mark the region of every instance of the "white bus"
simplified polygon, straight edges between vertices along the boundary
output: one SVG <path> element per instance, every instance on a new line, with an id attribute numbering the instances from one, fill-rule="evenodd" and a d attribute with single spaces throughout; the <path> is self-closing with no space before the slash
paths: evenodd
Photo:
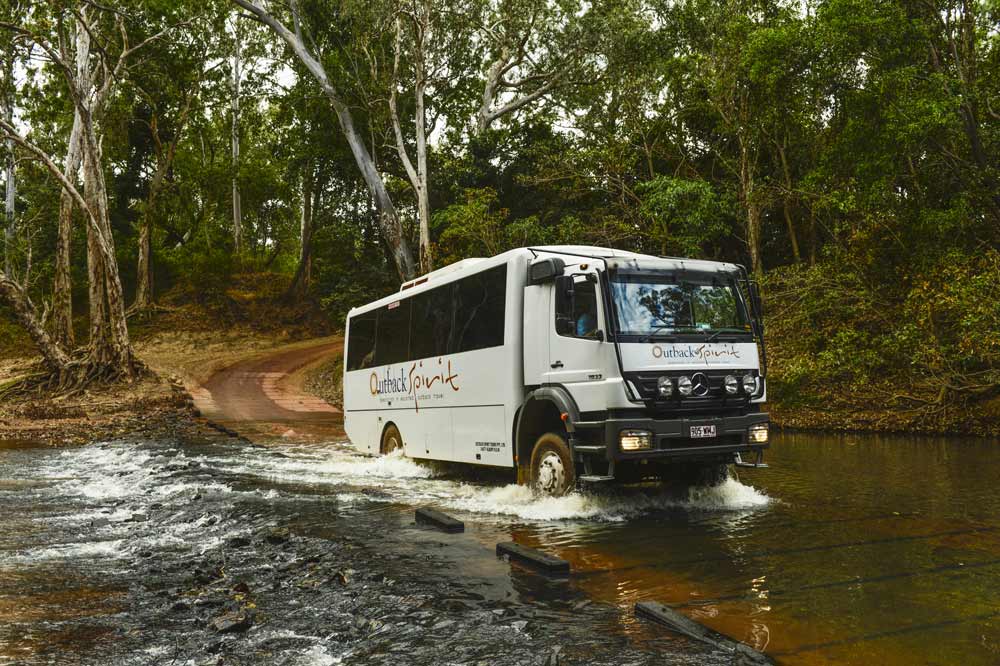
<path id="1" fill-rule="evenodd" d="M 347 319 L 344 373 L 344 418 L 347 435 L 359 451 L 384 455 L 401 448 L 407 457 L 508 468 L 544 493 L 563 494 L 583 482 L 635 481 L 679 475 L 693 482 L 721 481 L 728 464 L 763 467 L 763 451 L 768 445 L 768 415 L 760 410 L 766 395 L 766 369 L 758 289 L 741 266 L 707 261 L 656 257 L 597 247 L 551 246 L 516 249 L 489 259 L 467 259 L 403 284 L 399 292 L 350 311 Z"/>

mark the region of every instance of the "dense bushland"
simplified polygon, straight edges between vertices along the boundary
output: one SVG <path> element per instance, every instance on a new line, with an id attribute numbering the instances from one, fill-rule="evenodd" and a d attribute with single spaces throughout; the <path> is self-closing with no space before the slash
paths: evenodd
<path id="1" fill-rule="evenodd" d="M 993 1 L 821 0 L 804 4 L 773 0 L 614 0 L 586 3 L 539 0 L 463 0 L 460 4 L 423 0 L 156 3 L 128 0 L 115 13 L 95 3 L 8 4 L 1 17 L 3 110 L 8 201 L 3 279 L 6 318 L 48 333 L 70 359 L 94 348 L 95 286 L 112 284 L 95 272 L 95 229 L 107 224 L 132 327 L 156 325 L 162 304 L 194 303 L 219 316 L 247 311 L 240 301 L 321 312 L 336 326 L 351 306 L 396 289 L 402 278 L 469 256 L 488 255 L 527 244 L 582 243 L 746 263 L 765 285 L 774 409 L 787 424 L 995 432 L 1000 419 L 1000 266 L 1000 7 Z M 93 115 L 90 171 L 69 168 L 76 115 Z M 28 344 L 27 338 L 3 326 L 0 343 Z M 65 194 L 74 185 L 84 201 Z"/>

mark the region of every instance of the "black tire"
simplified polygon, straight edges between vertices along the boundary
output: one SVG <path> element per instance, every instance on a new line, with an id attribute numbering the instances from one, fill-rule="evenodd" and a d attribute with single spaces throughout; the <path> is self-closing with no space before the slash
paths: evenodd
<path id="1" fill-rule="evenodd" d="M 394 424 L 390 424 L 383 432 L 380 444 L 380 454 L 387 455 L 398 449 L 403 449 L 403 441 L 400 433 L 398 429 Z"/>
<path id="2" fill-rule="evenodd" d="M 537 439 L 532 452 L 530 468 L 530 486 L 539 492 L 553 496 L 561 496 L 573 490 L 576 484 L 576 474 L 571 452 L 564 436 L 556 433 L 545 433 Z"/>

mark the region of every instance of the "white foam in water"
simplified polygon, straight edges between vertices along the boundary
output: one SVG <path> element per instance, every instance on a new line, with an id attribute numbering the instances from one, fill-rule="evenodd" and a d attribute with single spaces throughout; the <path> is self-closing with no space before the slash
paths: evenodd
<path id="1" fill-rule="evenodd" d="M 379 479 L 424 479 L 433 477 L 432 470 L 404 456 L 401 450 L 387 456 L 369 457 L 353 454 L 344 455 L 337 451 L 329 457 L 311 455 L 276 459 L 269 457 L 262 460 L 248 461 L 251 469 L 254 473 L 283 479 L 307 482 L 349 481 Z"/>
<path id="2" fill-rule="evenodd" d="M 304 666 L 335 666 L 341 664 L 344 660 L 340 657 L 336 657 L 328 653 L 325 647 L 317 645 L 311 648 L 304 653 L 298 663 Z"/>
<path id="3" fill-rule="evenodd" d="M 753 487 L 745 485 L 730 476 L 722 484 L 712 487 L 697 487 L 689 489 L 689 493 L 687 505 L 693 508 L 713 510 L 717 509 L 728 510 L 756 508 L 768 505 L 771 500 L 769 496 Z"/>
<path id="4" fill-rule="evenodd" d="M 687 508 L 705 510 L 736 510 L 764 506 L 769 503 L 769 497 L 755 489 L 730 478 L 717 487 L 697 487 L 689 489 L 687 498 L 681 498 L 652 491 L 602 495 L 576 492 L 560 497 L 550 497 L 537 494 L 525 486 L 511 485 L 493 489 L 461 485 L 456 497 L 442 500 L 445 505 L 454 509 L 476 513 L 513 516 L 528 520 L 543 521 L 588 519 L 610 522 L 619 522 L 652 511 L 674 508 Z"/>
<path id="5" fill-rule="evenodd" d="M 302 482 L 377 489 L 380 496 L 375 497 L 355 492 L 340 492 L 336 499 L 346 504 L 369 501 L 427 502 L 458 511 L 516 518 L 533 521 L 590 520 L 605 522 L 620 522 L 648 512 L 676 508 L 716 511 L 743 510 L 766 506 L 770 500 L 767 495 L 732 478 L 717 487 L 691 488 L 686 497 L 665 494 L 652 489 L 635 490 L 624 493 L 574 493 L 561 497 L 540 496 L 526 487 L 513 484 L 498 487 L 468 484 L 436 477 L 433 470 L 397 452 L 383 457 L 363 456 L 337 445 L 319 453 L 316 449 L 289 452 L 277 459 L 266 454 L 242 462 L 239 470 L 268 478 Z"/>
<path id="6" fill-rule="evenodd" d="M 56 546 L 17 553 L 8 559 L 11 563 L 23 563 L 52 560 L 71 560 L 116 557 L 125 550 L 122 539 L 109 541 L 63 544 Z"/>

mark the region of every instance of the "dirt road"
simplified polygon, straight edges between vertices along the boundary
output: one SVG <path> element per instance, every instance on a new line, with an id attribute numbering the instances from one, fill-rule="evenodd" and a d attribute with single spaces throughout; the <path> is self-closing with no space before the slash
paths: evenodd
<path id="1" fill-rule="evenodd" d="M 343 436 L 341 411 L 318 397 L 307 394 L 302 388 L 307 372 L 343 350 L 343 338 L 336 337 L 295 344 L 235 363 L 214 373 L 203 385 L 192 390 L 196 405 L 205 417 L 244 432 L 250 428 L 262 434 L 311 439 L 327 439 Z"/>

